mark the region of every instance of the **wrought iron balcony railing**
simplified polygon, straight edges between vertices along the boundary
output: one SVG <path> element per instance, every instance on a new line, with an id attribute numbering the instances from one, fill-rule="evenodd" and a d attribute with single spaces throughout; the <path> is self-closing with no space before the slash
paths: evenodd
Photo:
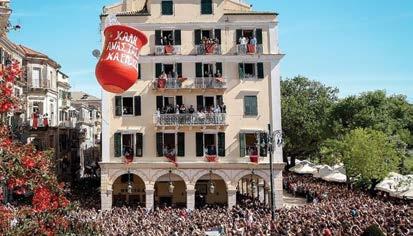
<path id="1" fill-rule="evenodd" d="M 263 45 L 261 44 L 257 45 L 249 44 L 240 44 L 238 45 L 237 46 L 237 54 L 240 55 L 257 54 L 262 54 L 263 52 Z"/>
<path id="2" fill-rule="evenodd" d="M 181 45 L 159 45 L 155 46 L 155 55 L 177 55 L 181 54 Z"/>
<path id="3" fill-rule="evenodd" d="M 159 79 L 155 79 L 153 82 L 153 88 L 157 90 L 176 89 L 226 89 L 227 85 L 226 81 L 227 81 L 225 77 L 199 77 L 195 78 L 169 78 L 165 80 Z"/>
<path id="4" fill-rule="evenodd" d="M 209 126 L 222 125 L 226 125 L 226 113 L 194 113 L 192 114 L 166 114 L 154 115 L 154 122 L 156 126 Z"/>

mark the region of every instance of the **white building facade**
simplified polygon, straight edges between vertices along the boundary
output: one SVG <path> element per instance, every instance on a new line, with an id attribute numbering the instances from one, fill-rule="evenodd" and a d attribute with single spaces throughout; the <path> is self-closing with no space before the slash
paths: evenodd
<path id="1" fill-rule="evenodd" d="M 120 22 L 143 31 L 150 42 L 141 50 L 140 65 L 140 80 L 124 94 L 112 94 L 102 91 L 102 138 L 101 193 L 102 210 L 121 205 L 140 205 L 150 209 L 156 206 L 168 205 L 192 209 L 208 204 L 223 205 L 231 207 L 237 203 L 237 196 L 248 195 L 269 203 L 269 192 L 270 174 L 269 155 L 266 144 L 267 123 L 275 130 L 281 130 L 281 115 L 279 62 L 283 56 L 278 49 L 277 14 L 270 12 L 254 12 L 248 4 L 231 0 L 164 1 L 156 0 L 126 0 L 121 3 L 103 8 L 102 25 L 108 13 L 115 13 Z M 282 207 L 282 147 L 276 147 L 274 154 L 274 191 L 276 208 Z M 125 159 L 132 156 L 134 161 L 125 165 Z"/>

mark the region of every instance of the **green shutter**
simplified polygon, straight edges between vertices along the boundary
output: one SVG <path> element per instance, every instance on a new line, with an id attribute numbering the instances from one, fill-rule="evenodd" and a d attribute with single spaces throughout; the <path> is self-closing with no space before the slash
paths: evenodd
<path id="1" fill-rule="evenodd" d="M 256 34 L 257 43 L 258 45 L 263 44 L 263 42 L 262 29 L 256 29 L 255 35 Z"/>
<path id="2" fill-rule="evenodd" d="M 122 153 L 121 140 L 121 135 L 122 137 L 121 133 L 115 133 L 114 136 L 114 153 L 115 157 L 121 157 Z"/>
<path id="3" fill-rule="evenodd" d="M 162 1 L 162 15 L 173 15 L 173 2 L 171 1 Z"/>
<path id="4" fill-rule="evenodd" d="M 155 77 L 157 78 L 161 75 L 162 71 L 162 63 L 156 63 L 155 66 Z"/>
<path id="5" fill-rule="evenodd" d="M 200 45 L 201 43 L 201 41 L 202 33 L 200 29 L 196 29 L 194 32 L 195 35 L 194 40 L 194 44 L 196 45 Z"/>
<path id="6" fill-rule="evenodd" d="M 203 77 L 202 68 L 202 63 L 197 63 L 195 64 L 196 66 L 196 77 L 199 78 Z"/>
<path id="7" fill-rule="evenodd" d="M 263 63 L 257 63 L 257 76 L 259 79 L 263 79 L 264 77 L 264 67 Z"/>
<path id="8" fill-rule="evenodd" d="M 182 63 L 176 63 L 176 70 L 178 77 L 182 77 Z"/>
<path id="9" fill-rule="evenodd" d="M 120 96 L 115 96 L 115 116 L 121 116 L 122 114 L 122 97 Z"/>
<path id="10" fill-rule="evenodd" d="M 143 155 L 143 134 L 141 133 L 136 133 L 136 145 L 135 156 L 140 157 L 144 156 Z"/>
<path id="11" fill-rule="evenodd" d="M 178 136 L 177 140 L 178 142 L 178 146 L 177 155 L 181 157 L 184 157 L 185 155 L 185 133 L 178 133 L 177 136 Z"/>
<path id="12" fill-rule="evenodd" d="M 250 116 L 254 116 L 258 115 L 257 108 L 257 97 L 255 96 L 245 96 L 244 99 L 244 115 Z"/>
<path id="13" fill-rule="evenodd" d="M 183 103 L 183 97 L 181 96 L 176 96 L 176 105 L 177 105 L 181 106 Z"/>
<path id="14" fill-rule="evenodd" d="M 212 14 L 213 10 L 212 4 L 212 0 L 201 0 L 201 14 Z"/>
<path id="15" fill-rule="evenodd" d="M 134 115 L 137 116 L 141 116 L 141 96 L 135 96 L 134 99 L 134 106 L 135 110 L 134 113 L 135 111 Z"/>
<path id="16" fill-rule="evenodd" d="M 160 30 L 155 30 L 155 45 L 161 45 L 162 31 Z"/>
<path id="17" fill-rule="evenodd" d="M 174 33 L 174 45 L 181 45 L 181 30 L 175 30 Z"/>
<path id="18" fill-rule="evenodd" d="M 199 95 L 195 98 L 197 98 L 197 108 L 196 106 L 197 110 L 198 110 L 202 108 L 203 108 L 204 104 L 204 97 Z"/>
<path id="19" fill-rule="evenodd" d="M 266 133 L 260 133 L 260 156 L 262 157 L 266 157 L 267 155 L 267 137 Z M 266 144 L 263 146 L 261 146 L 261 144 Z"/>
<path id="20" fill-rule="evenodd" d="M 160 109 L 160 111 L 163 107 L 163 96 L 157 96 L 156 99 L 156 109 Z"/>
<path id="21" fill-rule="evenodd" d="M 223 157 L 225 157 L 225 133 L 221 132 L 219 132 L 218 135 L 218 156 Z"/>
<path id="22" fill-rule="evenodd" d="M 243 63 L 239 63 L 239 77 L 240 79 L 244 79 L 245 75 L 244 63 L 243 65 Z"/>
<path id="23" fill-rule="evenodd" d="M 245 139 L 245 134 L 243 133 L 239 133 L 239 141 L 240 153 L 240 157 L 244 157 L 246 154 Z"/>
<path id="24" fill-rule="evenodd" d="M 237 29 L 236 32 L 236 44 L 240 44 L 239 40 L 242 36 L 242 29 Z"/>
<path id="25" fill-rule="evenodd" d="M 217 62 L 216 65 L 216 72 L 219 70 L 221 74 L 222 75 L 223 75 L 222 64 L 221 62 Z"/>
<path id="26" fill-rule="evenodd" d="M 160 157 L 164 156 L 163 151 L 163 133 L 156 133 L 156 144 L 157 156 Z"/>
<path id="27" fill-rule="evenodd" d="M 221 43 L 221 29 L 215 29 L 214 32 L 214 36 L 217 40 L 218 39 L 220 45 Z"/>
<path id="28" fill-rule="evenodd" d="M 205 134 L 201 133 L 196 133 L 196 155 L 197 157 L 201 157 L 204 156 L 204 152 L 203 139 L 203 135 Z"/>

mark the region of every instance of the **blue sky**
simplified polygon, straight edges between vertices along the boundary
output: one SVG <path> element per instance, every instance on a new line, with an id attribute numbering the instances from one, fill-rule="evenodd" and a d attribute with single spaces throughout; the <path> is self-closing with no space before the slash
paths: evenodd
<path id="1" fill-rule="evenodd" d="M 279 23 L 280 43 L 282 50 L 286 55 L 282 62 L 282 78 L 302 75 L 340 89 L 340 95 L 344 96 L 370 90 L 384 89 L 389 93 L 403 93 L 413 102 L 413 1 L 407 0 L 348 0 L 344 1 L 308 0 L 249 0 L 255 10 L 271 10 L 279 13 Z M 83 90 L 99 96 L 100 91 L 94 76 L 94 68 L 97 60 L 91 56 L 91 51 L 96 48 L 100 48 L 99 15 L 104 5 L 118 2 L 114 0 L 74 0 L 68 1 L 44 0 L 40 1 L 12 0 L 12 23 L 22 25 L 22 30 L 8 34 L 12 40 L 47 54 L 62 65 L 63 71 L 70 76 L 74 90 Z"/>

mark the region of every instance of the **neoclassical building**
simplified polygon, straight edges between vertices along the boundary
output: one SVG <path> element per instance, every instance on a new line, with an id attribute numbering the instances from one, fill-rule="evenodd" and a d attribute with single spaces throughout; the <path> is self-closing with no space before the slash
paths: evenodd
<path id="1" fill-rule="evenodd" d="M 123 94 L 113 94 L 102 91 L 102 148 L 101 177 L 101 197 L 102 209 L 109 209 L 113 206 L 124 205 L 140 205 L 150 209 L 156 206 L 168 205 L 192 209 L 208 204 L 232 206 L 237 203 L 237 196 L 247 195 L 257 197 L 265 203 L 269 202 L 270 171 L 267 130 L 267 124 L 271 124 L 274 130 L 281 130 L 280 78 L 279 63 L 282 57 L 278 44 L 277 13 L 253 11 L 251 5 L 239 0 L 195 0 L 191 1 L 177 0 L 170 1 L 152 0 L 125 0 L 117 4 L 104 7 L 101 15 L 102 31 L 108 14 L 115 14 L 120 23 L 139 29 L 147 35 L 149 43 L 141 49 L 139 80 L 133 87 Z M 282 207 L 282 147 L 276 147 L 273 154 L 275 206 Z M 125 164 L 125 158 L 134 156 L 131 164 Z"/>

